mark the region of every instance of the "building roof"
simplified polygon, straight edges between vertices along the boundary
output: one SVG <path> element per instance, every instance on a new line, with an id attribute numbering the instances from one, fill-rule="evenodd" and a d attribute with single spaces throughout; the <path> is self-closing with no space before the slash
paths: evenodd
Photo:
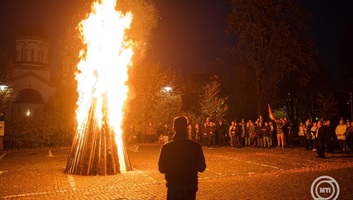
<path id="1" fill-rule="evenodd" d="M 39 104 L 44 104 L 44 101 L 42 95 L 37 91 L 33 89 L 29 88 L 25 89 L 24 89 L 18 92 L 17 96 L 14 102 L 15 103 L 22 103 Z"/>
<path id="2" fill-rule="evenodd" d="M 17 37 L 20 36 L 28 36 L 37 37 L 45 39 L 48 39 L 47 33 L 44 28 L 36 24 L 30 23 L 32 24 L 27 24 L 23 26 L 20 30 L 17 35 Z"/>

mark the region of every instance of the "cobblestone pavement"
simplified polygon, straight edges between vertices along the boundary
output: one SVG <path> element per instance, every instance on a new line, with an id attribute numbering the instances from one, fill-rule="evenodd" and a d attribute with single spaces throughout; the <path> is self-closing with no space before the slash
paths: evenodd
<path id="1" fill-rule="evenodd" d="M 353 199 L 353 154 L 328 154 L 326 159 L 316 158 L 315 152 L 307 151 L 300 148 L 288 149 L 269 149 L 247 148 L 234 149 L 221 147 L 219 148 L 205 148 L 204 153 L 206 158 L 207 168 L 205 172 L 199 174 L 199 190 L 197 194 L 197 199 L 312 199 L 310 189 L 313 182 L 316 178 L 325 175 L 333 177 L 339 185 L 339 199 Z M 110 176 L 83 176 L 64 174 L 69 148 L 17 150 L 0 151 L 0 199 L 123 199 L 144 200 L 165 199 L 166 190 L 164 176 L 158 172 L 157 163 L 160 149 L 160 145 L 140 145 L 137 151 L 128 151 L 133 170 L 128 172 Z"/>

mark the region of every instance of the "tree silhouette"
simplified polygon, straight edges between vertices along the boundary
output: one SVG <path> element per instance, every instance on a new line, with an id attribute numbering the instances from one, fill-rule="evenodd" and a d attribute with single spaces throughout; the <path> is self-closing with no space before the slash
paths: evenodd
<path id="1" fill-rule="evenodd" d="M 228 106 L 226 102 L 228 97 L 220 97 L 220 84 L 217 80 L 217 76 L 216 76 L 211 79 L 210 83 L 206 84 L 203 88 L 203 94 L 201 94 L 199 102 L 202 116 L 205 118 L 209 117 L 215 120 L 219 120 L 223 118 L 228 110 Z"/>
<path id="2" fill-rule="evenodd" d="M 227 33 L 236 35 L 238 39 L 236 46 L 231 51 L 233 58 L 235 89 L 234 93 L 238 93 L 238 95 L 247 94 L 248 98 L 254 98 L 256 103 L 257 113 L 259 116 L 266 107 L 267 103 L 272 103 L 278 101 L 278 92 L 286 74 L 293 74 L 296 78 L 295 83 L 300 87 L 308 85 L 313 73 L 317 71 L 317 51 L 312 41 L 307 37 L 306 20 L 307 16 L 299 3 L 288 0 L 278 0 L 274 1 L 266 0 L 262 1 L 250 0 L 232 0 L 232 11 L 228 18 L 228 22 Z M 252 95 L 249 97 L 248 92 L 251 91 Z"/>

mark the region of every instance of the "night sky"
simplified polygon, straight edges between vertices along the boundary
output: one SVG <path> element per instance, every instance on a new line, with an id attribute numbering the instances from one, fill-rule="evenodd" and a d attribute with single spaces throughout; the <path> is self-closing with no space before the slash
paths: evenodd
<path id="1" fill-rule="evenodd" d="M 225 48 L 234 45 L 234 39 L 228 37 L 224 32 L 226 26 L 225 20 L 230 10 L 230 4 L 228 0 L 155 0 L 160 17 L 158 26 L 153 33 L 151 54 L 153 58 L 159 60 L 163 67 L 171 67 L 187 74 L 196 71 L 205 71 L 204 65 L 222 55 Z M 4 49 L 8 54 L 13 54 L 16 34 L 24 24 L 32 22 L 36 23 L 44 27 L 47 31 L 51 44 L 50 50 L 51 56 L 51 64 L 55 63 L 57 55 L 56 47 L 57 43 L 56 39 L 67 29 L 66 25 L 71 16 L 80 7 L 73 0 L 2 0 L 0 2 L 0 48 Z M 331 70 L 338 68 L 338 50 L 340 41 L 349 21 L 353 22 L 353 7 L 351 1 L 319 0 L 312 0 L 308 1 L 303 1 L 305 6 L 312 14 L 312 18 L 310 22 L 310 30 L 319 49 L 320 54 Z"/>
<path id="2" fill-rule="evenodd" d="M 310 22 L 310 27 L 312 36 L 317 45 L 320 52 L 320 55 L 324 62 L 325 67 L 328 71 L 328 72 L 332 77 L 330 78 L 334 79 L 339 76 L 340 70 L 338 54 L 339 53 L 340 43 L 344 42 L 342 38 L 347 28 L 349 23 L 353 24 L 353 2 L 351 1 L 318 0 L 303 0 L 305 6 L 312 14 Z"/>

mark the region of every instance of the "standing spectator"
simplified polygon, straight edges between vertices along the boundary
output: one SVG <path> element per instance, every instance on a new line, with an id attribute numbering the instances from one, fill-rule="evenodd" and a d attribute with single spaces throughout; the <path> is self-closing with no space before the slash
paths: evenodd
<path id="1" fill-rule="evenodd" d="M 214 130 L 214 146 L 217 145 L 219 145 L 219 139 L 218 128 L 218 124 L 219 126 L 218 122 L 214 121 L 216 122 L 213 122 Z"/>
<path id="2" fill-rule="evenodd" d="M 319 158 L 325 158 L 325 137 L 326 139 L 325 133 L 326 135 L 325 127 L 322 126 L 322 122 L 320 121 L 318 121 L 317 124 L 317 153 Z"/>
<path id="3" fill-rule="evenodd" d="M 274 130 L 274 126 L 272 122 L 270 120 L 269 124 L 270 130 L 270 139 L 269 137 L 270 142 L 270 146 L 271 148 L 273 144 Z"/>
<path id="4" fill-rule="evenodd" d="M 159 144 L 164 144 L 163 131 L 163 127 L 161 123 L 160 122 L 157 129 L 157 133 L 158 139 Z"/>
<path id="5" fill-rule="evenodd" d="M 253 145 L 251 146 L 255 147 L 256 141 L 256 137 L 255 126 L 253 122 L 251 121 L 250 120 L 249 133 L 250 141 L 250 145 L 248 146 Z"/>
<path id="6" fill-rule="evenodd" d="M 281 148 L 284 149 L 284 138 L 283 127 L 283 123 L 282 119 L 277 120 L 274 122 L 276 122 L 277 140 L 277 148 Z"/>
<path id="7" fill-rule="evenodd" d="M 240 125 L 241 130 L 240 143 L 241 146 L 244 147 L 245 147 L 245 134 L 246 124 L 244 120 L 245 119 L 242 119 L 241 126 Z"/>
<path id="8" fill-rule="evenodd" d="M 235 143 L 236 139 L 236 125 L 235 121 L 232 121 L 230 126 L 229 129 L 229 135 L 231 139 L 230 144 L 230 146 L 235 148 L 236 146 L 236 141 Z"/>
<path id="9" fill-rule="evenodd" d="M 208 137 L 209 131 L 209 127 L 207 122 L 206 121 L 202 127 L 202 145 L 203 147 L 207 147 L 208 143 L 208 139 L 209 135 Z"/>
<path id="10" fill-rule="evenodd" d="M 288 130 L 289 122 L 286 117 L 282 118 L 281 118 L 283 126 L 282 129 L 283 129 L 284 141 L 284 146 L 287 146 L 288 144 L 288 140 L 287 142 L 288 138 Z"/>
<path id="11" fill-rule="evenodd" d="M 173 125 L 173 129 L 175 133 L 171 142 L 164 144 L 161 148 L 158 164 L 159 171 L 165 174 L 166 183 L 167 189 L 167 200 L 182 199 L 187 199 L 192 200 L 196 199 L 196 193 L 198 189 L 198 172 L 203 172 L 206 168 L 206 164 L 204 155 L 202 149 L 199 144 L 193 141 L 187 139 L 187 117 L 175 117 Z"/>
<path id="12" fill-rule="evenodd" d="M 266 147 L 270 148 L 270 132 L 271 130 L 268 122 L 266 122 L 268 121 L 264 122 L 264 126 L 262 127 L 263 133 L 263 147 L 266 148 Z"/>
<path id="13" fill-rule="evenodd" d="M 165 144 L 169 142 L 170 132 L 170 131 L 167 124 L 165 124 L 163 128 L 163 134 L 162 132 L 164 143 Z"/>
<path id="14" fill-rule="evenodd" d="M 344 120 L 341 119 L 339 122 L 339 125 L 336 127 L 335 132 L 339 143 L 340 153 L 345 152 L 346 138 L 346 131 L 347 129 L 345 123 L 344 125 Z"/>
<path id="15" fill-rule="evenodd" d="M 240 146 L 243 147 L 245 146 L 245 130 L 246 124 L 244 119 L 242 119 L 239 127 L 240 129 Z"/>
<path id="16" fill-rule="evenodd" d="M 300 122 L 298 129 L 298 134 L 300 142 L 300 146 L 303 147 L 304 147 L 305 142 L 304 144 L 305 137 L 304 130 L 304 127 L 305 129 L 303 122 Z"/>
<path id="17" fill-rule="evenodd" d="M 235 127 L 237 127 L 236 130 L 237 133 L 236 134 L 237 147 L 242 147 L 242 138 L 243 132 L 242 123 L 239 123 L 238 126 Z"/>
<path id="18" fill-rule="evenodd" d="M 305 129 L 304 127 L 305 132 L 306 142 L 306 150 L 309 150 L 313 148 L 312 141 L 311 129 L 312 125 L 309 119 L 307 119 L 305 123 Z"/>
<path id="19" fill-rule="evenodd" d="M 317 139 L 316 141 L 317 137 L 317 122 L 313 122 L 311 129 L 311 134 L 313 147 L 313 151 L 317 151 Z"/>
<path id="20" fill-rule="evenodd" d="M 347 146 L 347 151 L 349 151 L 353 150 L 353 122 L 350 122 L 350 124 L 349 128 L 347 128 L 346 138 Z"/>
<path id="21" fill-rule="evenodd" d="M 294 135 L 293 130 L 292 126 L 293 128 L 293 123 L 291 122 L 289 122 L 287 128 L 287 136 L 288 146 L 289 148 L 293 148 L 294 146 Z"/>
<path id="22" fill-rule="evenodd" d="M 208 138 L 208 147 L 211 147 L 211 144 L 214 148 L 215 146 L 215 138 L 216 124 L 213 122 L 209 122 L 210 124 Z"/>
<path id="23" fill-rule="evenodd" d="M 325 143 L 326 141 L 326 151 L 329 153 L 333 153 L 334 151 L 334 145 L 336 136 L 335 134 L 335 130 L 330 120 L 326 120 L 325 126 L 326 132 L 325 137 L 326 135 Z"/>
<path id="24" fill-rule="evenodd" d="M 244 131 L 246 133 L 244 134 L 245 140 L 245 146 L 250 146 L 250 136 L 249 132 L 250 122 L 249 120 L 246 124 Z"/>
<path id="25" fill-rule="evenodd" d="M 195 141 L 201 144 L 201 131 L 199 125 L 199 123 L 197 123 L 196 122 L 194 131 L 195 137 Z"/>
<path id="26" fill-rule="evenodd" d="M 255 128 L 256 135 L 257 141 L 257 146 L 258 148 L 262 147 L 263 143 L 263 138 L 262 127 L 262 123 L 259 119 L 258 121 Z"/>
<path id="27" fill-rule="evenodd" d="M 226 139 L 228 134 L 225 126 L 222 120 L 219 120 L 219 123 L 217 127 L 218 139 L 218 145 L 220 146 L 224 146 L 225 148 L 226 144 Z"/>

